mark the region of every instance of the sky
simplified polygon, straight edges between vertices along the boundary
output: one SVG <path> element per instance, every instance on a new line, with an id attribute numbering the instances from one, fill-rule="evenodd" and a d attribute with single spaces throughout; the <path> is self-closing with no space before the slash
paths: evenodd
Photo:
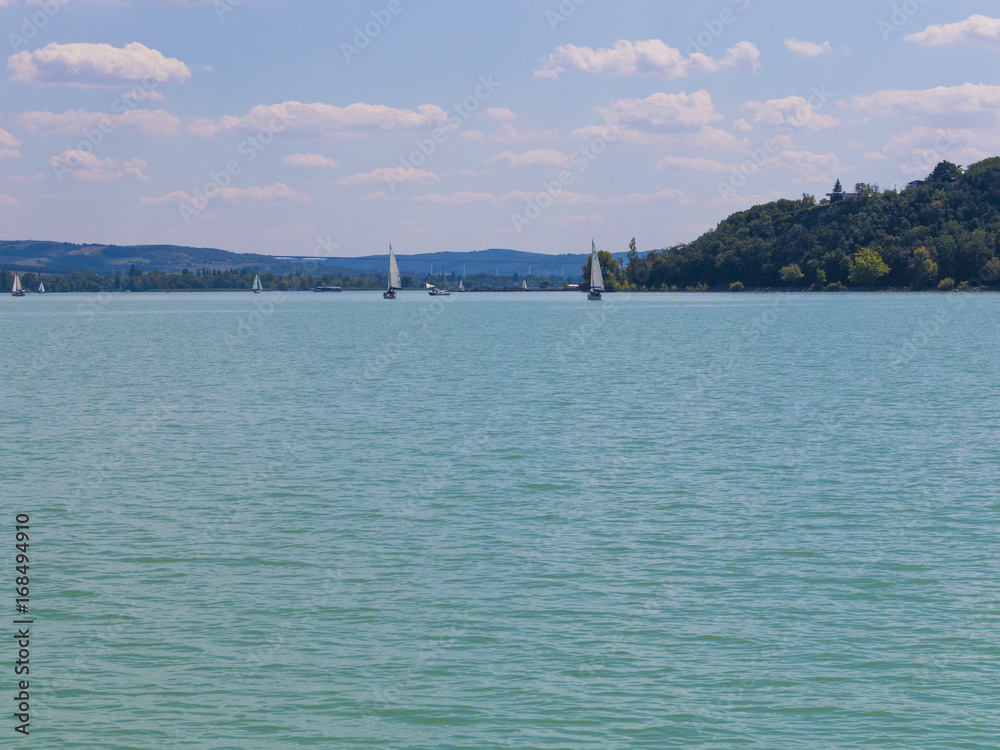
<path id="1" fill-rule="evenodd" d="M 499 248 L 548 253 L 587 253 L 592 238 L 602 250 L 625 251 L 632 236 L 645 251 L 694 240 L 732 213 L 769 200 L 828 194 L 838 178 L 848 190 L 860 181 L 892 188 L 926 176 L 941 159 L 965 165 L 1000 153 L 1000 6 L 985 0 L 844 0 L 824 3 L 769 0 L 642 1 L 638 0 L 373 0 L 0 0 L 6 69 L 0 79 L 0 239 L 39 239 L 98 244 L 177 244 L 281 255 L 354 257 L 384 252 L 389 241 L 400 254 Z"/>

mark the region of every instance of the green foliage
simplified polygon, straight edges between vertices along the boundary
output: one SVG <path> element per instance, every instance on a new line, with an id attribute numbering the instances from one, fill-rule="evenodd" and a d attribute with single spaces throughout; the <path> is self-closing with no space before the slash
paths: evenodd
<path id="1" fill-rule="evenodd" d="M 783 283 L 788 286 L 795 286 L 803 279 L 805 275 L 798 264 L 791 264 L 780 269 L 779 275 Z"/>
<path id="2" fill-rule="evenodd" d="M 839 202 L 844 200 L 844 191 L 840 179 L 837 179 L 830 198 L 830 203 L 834 203 Z"/>
<path id="3" fill-rule="evenodd" d="M 982 281 L 988 284 L 994 284 L 1000 281 L 1000 258 L 994 257 L 984 265 L 981 270 L 980 277 Z"/>
<path id="4" fill-rule="evenodd" d="M 847 287 L 839 282 L 835 282 L 825 286 L 824 290 L 828 292 L 836 292 L 847 291 Z"/>
<path id="5" fill-rule="evenodd" d="M 877 250 L 870 248 L 863 248 L 855 254 L 848 276 L 850 283 L 855 286 L 870 287 L 875 285 L 878 280 L 890 272 L 890 268 Z"/>
<path id="6" fill-rule="evenodd" d="M 963 173 L 961 167 L 950 162 L 946 161 L 942 161 L 936 166 L 934 170 L 928 178 L 928 182 L 943 183 L 952 182 L 961 178 Z"/>
<path id="7" fill-rule="evenodd" d="M 729 292 L 741 292 L 745 291 L 745 287 L 742 282 L 738 281 L 731 284 L 729 288 Z"/>
<path id="8" fill-rule="evenodd" d="M 928 284 L 933 284 L 937 279 L 939 270 L 938 265 L 931 256 L 928 250 L 924 247 L 919 247 L 914 253 L 909 265 L 913 288 L 918 289 Z"/>
<path id="9" fill-rule="evenodd" d="M 953 291 L 955 287 L 955 283 L 954 279 L 950 278 L 945 278 L 939 282 L 938 286 L 938 290 L 948 292 Z"/>
<path id="10" fill-rule="evenodd" d="M 637 275 L 632 283 L 647 289 L 695 287 L 703 282 L 713 288 L 726 288 L 738 280 L 750 288 L 766 288 L 781 285 L 780 268 L 798 264 L 811 285 L 847 284 L 854 256 L 863 247 L 877 247 L 890 271 L 878 280 L 880 286 L 903 288 L 913 284 L 909 264 L 916 248 L 925 247 L 939 267 L 937 275 L 962 281 L 982 277 L 984 268 L 994 257 L 1000 257 L 1000 156 L 973 165 L 955 182 L 930 182 L 900 191 L 877 192 L 872 184 L 869 197 L 817 205 L 801 200 L 781 200 L 736 213 L 693 242 L 651 252 L 642 261 L 649 270 L 646 280 Z"/>
<path id="11" fill-rule="evenodd" d="M 598 251 L 598 256 L 606 288 L 609 291 L 617 291 L 626 286 L 625 273 L 616 259 L 607 251 Z M 592 256 L 586 259 L 583 268 L 584 283 L 580 287 L 584 290 L 590 290 L 590 280 Z"/>

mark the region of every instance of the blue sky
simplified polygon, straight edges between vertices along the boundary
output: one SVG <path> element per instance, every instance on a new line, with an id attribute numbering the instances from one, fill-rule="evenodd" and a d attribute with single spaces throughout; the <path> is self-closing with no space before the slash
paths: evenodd
<path id="1" fill-rule="evenodd" d="M 177 0 L 0 0 L 8 66 L 0 84 L 0 236 L 90 243 L 195 245 L 274 254 L 358 256 L 382 252 L 390 240 L 400 253 L 510 248 L 549 253 L 586 252 L 592 236 L 602 248 L 622 252 L 633 235 L 644 250 L 691 240 L 735 211 L 775 198 L 827 193 L 839 177 L 848 188 L 861 180 L 892 188 L 927 174 L 941 158 L 965 164 L 1000 153 L 1000 85 L 995 81 L 1000 43 L 1000 9 L 988 1 L 852 0 L 830 3 L 741 0 L 678 2 L 571 0 L 440 1 Z"/>

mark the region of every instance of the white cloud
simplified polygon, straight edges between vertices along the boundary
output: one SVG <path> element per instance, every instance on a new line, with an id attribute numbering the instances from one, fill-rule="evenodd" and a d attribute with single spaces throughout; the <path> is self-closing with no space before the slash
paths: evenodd
<path id="1" fill-rule="evenodd" d="M 515 120 L 518 117 L 515 113 L 508 109 L 502 108 L 490 108 L 486 110 L 486 114 L 493 119 L 507 122 Z"/>
<path id="2" fill-rule="evenodd" d="M 491 141 L 502 143 L 518 143 L 532 140 L 557 141 L 561 140 L 557 130 L 534 131 L 529 128 L 524 128 L 520 129 L 508 122 L 500 126 L 490 137 Z"/>
<path id="3" fill-rule="evenodd" d="M 445 126 L 448 115 L 442 108 L 432 105 L 422 105 L 413 110 L 361 103 L 340 107 L 319 103 L 308 104 L 295 101 L 288 101 L 280 104 L 255 106 L 243 117 L 224 117 L 217 121 L 197 120 L 187 131 L 194 135 L 210 136 L 221 130 L 236 130 L 251 131 L 268 130 L 306 136 L 345 137 L 357 137 L 373 131 L 389 131 L 415 129 L 432 129 Z"/>
<path id="4" fill-rule="evenodd" d="M 485 140 L 485 134 L 480 131 L 474 130 L 470 130 L 462 132 L 461 137 L 467 140 L 476 142 L 480 142 Z"/>
<path id="5" fill-rule="evenodd" d="M 787 39 L 784 43 L 786 47 L 789 51 L 798 56 L 805 57 L 814 57 L 824 55 L 831 55 L 833 51 L 829 42 L 818 43 L 793 39 Z"/>
<path id="6" fill-rule="evenodd" d="M 381 190 L 379 190 L 372 193 L 364 195 L 359 198 L 360 201 L 374 201 L 378 200 L 389 201 L 394 201 L 398 200 L 398 196 L 393 196 Z"/>
<path id="7" fill-rule="evenodd" d="M 421 183 L 426 184 L 442 182 L 438 176 L 430 172 L 423 170 L 399 167 L 395 168 L 380 168 L 364 174 L 358 174 L 339 180 L 337 184 L 347 186 L 362 183 L 376 182 L 399 183 Z"/>
<path id="8" fill-rule="evenodd" d="M 1000 86 L 995 85 L 966 83 L 961 85 L 947 87 L 943 86 L 925 90 L 881 90 L 869 95 L 861 95 L 852 97 L 840 106 L 864 113 L 867 118 L 880 118 L 941 116 L 947 119 L 949 124 L 955 124 L 955 115 L 985 115 L 990 122 L 996 122 L 997 112 L 1000 108 Z"/>
<path id="9" fill-rule="evenodd" d="M 992 49 L 1000 50 L 1000 20 L 977 14 L 964 21 L 942 25 L 938 24 L 929 26 L 923 31 L 906 36 L 905 40 L 928 46 L 942 46 L 947 45 L 970 46 L 985 46 Z"/>
<path id="10" fill-rule="evenodd" d="M 969 164 L 1000 153 L 1000 133 L 994 128 L 954 128 L 944 129 L 921 125 L 892 136 L 880 150 L 865 154 L 866 158 L 885 160 L 891 159 L 900 160 L 903 170 L 913 178 L 926 176 L 939 161 L 946 160 L 963 164 Z"/>
<path id="11" fill-rule="evenodd" d="M 557 80 L 564 71 L 571 70 L 591 74 L 623 76 L 646 75 L 667 78 L 682 78 L 697 72 L 715 73 L 737 67 L 756 69 L 759 64 L 760 53 L 753 43 L 744 41 L 729 49 L 723 59 L 714 59 L 702 53 L 697 53 L 685 58 L 679 49 L 667 45 L 658 39 L 633 42 L 621 39 L 611 48 L 594 49 L 570 44 L 559 48 L 543 60 L 542 67 L 535 72 L 536 78 Z"/>
<path id="12" fill-rule="evenodd" d="M 37 133 L 82 134 L 85 130 L 102 129 L 107 132 L 120 127 L 135 127 L 147 135 L 168 136 L 179 132 L 181 125 L 179 118 L 163 110 L 135 109 L 116 115 L 82 110 L 73 110 L 62 113 L 56 113 L 45 111 L 29 111 L 16 116 L 16 120 L 20 126 L 29 132 Z"/>
<path id="13" fill-rule="evenodd" d="M 674 94 L 656 93 L 644 99 L 633 99 L 619 100 L 607 108 L 598 108 L 598 112 L 608 121 L 642 126 L 655 131 L 691 131 L 699 129 L 713 122 L 723 119 L 721 114 L 717 111 L 708 92 L 703 90 L 688 94 L 684 92 Z"/>
<path id="14" fill-rule="evenodd" d="M 804 97 L 792 95 L 782 99 L 776 99 L 763 102 L 749 101 L 743 107 L 755 111 L 755 122 L 768 124 L 776 126 L 786 124 L 799 128 L 815 131 L 837 127 L 841 122 L 834 116 L 820 114 Z"/>
<path id="15" fill-rule="evenodd" d="M 53 43 L 32 52 L 24 51 L 8 57 L 8 66 L 14 81 L 42 85 L 61 85 L 83 88 L 116 88 L 152 82 L 159 85 L 183 82 L 191 78 L 191 72 L 181 60 L 170 58 L 136 41 L 120 49 L 107 44 L 76 43 L 66 44 Z"/>
<path id="16" fill-rule="evenodd" d="M 687 204 L 692 202 L 684 192 L 676 189 L 667 189 L 648 194 L 633 193 L 628 195 L 606 198 L 566 191 L 555 194 L 548 192 L 532 192 L 520 190 L 513 191 L 502 197 L 502 201 L 513 201 L 522 200 L 536 203 L 540 200 L 558 205 L 572 205 L 591 204 L 608 205 L 641 204 L 666 201 Z"/>
<path id="17" fill-rule="evenodd" d="M 412 200 L 413 203 L 443 205 L 468 205 L 482 203 L 492 203 L 497 201 L 496 196 L 490 193 L 475 193 L 467 191 L 463 191 L 451 195 L 431 194 L 417 197 Z"/>
<path id="18" fill-rule="evenodd" d="M 659 147 L 667 149 L 680 149 L 685 148 L 711 150 L 746 149 L 750 142 L 746 139 L 739 139 L 724 130 L 712 128 L 704 128 L 695 132 L 665 133 L 650 132 L 632 128 L 620 128 L 611 137 L 625 143 Z M 609 139 L 609 126 L 589 126 L 572 132 L 574 138 L 589 140 L 597 138 Z"/>
<path id="19" fill-rule="evenodd" d="M 142 171 L 149 165 L 141 159 L 134 159 L 123 161 L 109 157 L 102 160 L 92 153 L 79 150 L 68 150 L 50 158 L 49 163 L 61 174 L 65 174 L 74 179 L 93 182 L 109 182 L 129 178 L 145 181 L 151 179 Z"/>
<path id="20" fill-rule="evenodd" d="M 656 170 L 663 170 L 669 168 L 674 168 L 700 172 L 722 173 L 730 171 L 733 165 L 701 157 L 697 158 L 681 157 L 669 155 L 663 158 L 656 166 Z"/>
<path id="21" fill-rule="evenodd" d="M 733 121 L 732 125 L 734 129 L 739 130 L 745 132 L 751 131 L 753 127 L 746 119 L 742 118 Z"/>
<path id="22" fill-rule="evenodd" d="M 308 153 L 302 154 L 293 154 L 284 156 L 282 160 L 287 165 L 304 167 L 319 168 L 335 168 L 340 166 L 339 163 L 332 159 L 319 154 Z"/>
<path id="23" fill-rule="evenodd" d="M 553 149 L 540 149 L 518 154 L 511 151 L 506 151 L 484 160 L 487 164 L 503 161 L 513 166 L 532 166 L 565 167 L 570 166 L 570 159 L 567 155 Z"/>
<path id="24" fill-rule="evenodd" d="M 11 207 L 17 207 L 21 205 L 21 201 L 15 197 L 5 194 L 0 194 L 0 206 Z"/>
<path id="25" fill-rule="evenodd" d="M 6 130 L 0 129 L 0 159 L 17 159 L 21 157 L 20 152 L 17 147 L 21 145 L 21 141 L 16 138 Z"/>
<path id="26" fill-rule="evenodd" d="M 229 187 L 219 188 L 217 197 L 234 204 L 239 204 L 260 202 L 275 203 L 282 202 L 290 204 L 311 205 L 311 198 L 307 195 L 296 191 L 283 183 L 277 183 L 268 187 L 234 188 Z M 141 198 L 141 205 L 155 205 L 173 203 L 183 203 L 200 208 L 204 207 L 205 199 L 196 197 L 182 191 L 175 191 L 163 196 L 155 198 L 145 196 Z"/>

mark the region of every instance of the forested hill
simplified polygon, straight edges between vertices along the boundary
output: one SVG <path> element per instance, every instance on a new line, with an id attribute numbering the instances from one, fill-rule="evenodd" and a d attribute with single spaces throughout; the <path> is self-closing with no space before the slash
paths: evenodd
<path id="1" fill-rule="evenodd" d="M 923 287 L 968 282 L 973 286 L 996 283 L 1000 277 L 1000 157 L 979 162 L 965 170 L 943 161 L 928 178 L 901 191 L 880 191 L 877 186 L 858 184 L 858 196 L 817 204 L 811 196 L 761 205 L 729 217 L 714 230 L 691 243 L 651 254 L 626 272 L 632 284 L 649 288 L 727 287 L 738 282 L 749 288 L 792 286 Z"/>

